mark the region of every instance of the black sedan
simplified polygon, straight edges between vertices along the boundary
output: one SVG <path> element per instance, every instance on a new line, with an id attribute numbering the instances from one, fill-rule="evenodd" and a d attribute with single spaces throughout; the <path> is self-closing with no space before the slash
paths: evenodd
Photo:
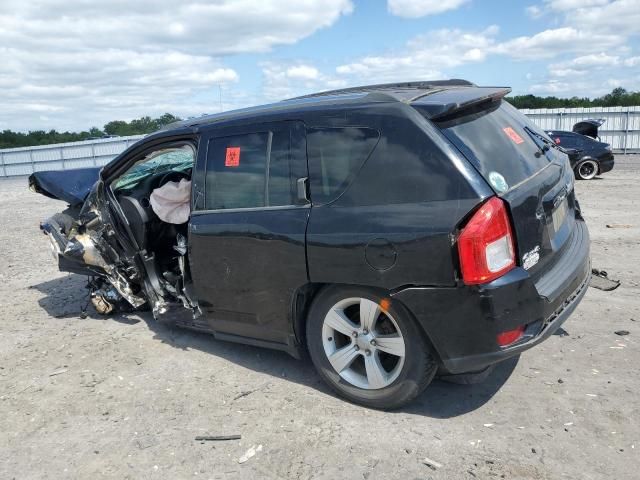
<path id="1" fill-rule="evenodd" d="M 576 179 L 589 180 L 600 174 L 610 171 L 614 165 L 614 158 L 611 145 L 600 141 L 598 134 L 598 128 L 604 123 L 604 119 L 591 119 L 575 123 L 572 132 L 551 130 L 546 133 L 559 145 L 567 150 Z"/>

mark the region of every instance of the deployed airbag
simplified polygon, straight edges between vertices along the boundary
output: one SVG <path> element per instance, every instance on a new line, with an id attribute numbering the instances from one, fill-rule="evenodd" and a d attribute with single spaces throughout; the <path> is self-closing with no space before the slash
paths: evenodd
<path id="1" fill-rule="evenodd" d="M 160 219 L 165 222 L 175 224 L 182 224 L 188 221 L 190 213 L 190 201 L 191 181 L 186 179 L 181 179 L 180 182 L 171 181 L 160 187 L 153 190 L 150 197 L 150 202 L 153 210 Z"/>

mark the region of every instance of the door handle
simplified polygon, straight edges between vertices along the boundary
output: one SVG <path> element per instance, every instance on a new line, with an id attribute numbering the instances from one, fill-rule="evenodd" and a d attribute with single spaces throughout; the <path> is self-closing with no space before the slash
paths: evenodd
<path id="1" fill-rule="evenodd" d="M 299 203 L 306 204 L 310 203 L 309 198 L 309 188 L 308 177 L 302 177 L 297 180 L 297 202 Z"/>

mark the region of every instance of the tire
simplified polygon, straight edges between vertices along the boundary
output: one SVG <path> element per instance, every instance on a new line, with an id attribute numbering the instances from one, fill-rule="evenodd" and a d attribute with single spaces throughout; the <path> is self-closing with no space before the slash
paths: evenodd
<path id="1" fill-rule="evenodd" d="M 576 178 L 582 180 L 590 180 L 594 178 L 598 174 L 599 168 L 598 163 L 594 160 L 587 159 L 580 162 L 576 166 L 574 170 Z"/>
<path id="2" fill-rule="evenodd" d="M 355 403 L 378 409 L 395 409 L 407 404 L 421 394 L 435 376 L 438 365 L 423 333 L 404 306 L 373 290 L 346 286 L 332 286 L 321 292 L 313 303 L 308 316 L 306 334 L 309 354 L 320 376 L 339 395 Z M 361 310 L 365 321 L 360 320 Z M 373 325 L 370 331 L 366 327 Z"/>

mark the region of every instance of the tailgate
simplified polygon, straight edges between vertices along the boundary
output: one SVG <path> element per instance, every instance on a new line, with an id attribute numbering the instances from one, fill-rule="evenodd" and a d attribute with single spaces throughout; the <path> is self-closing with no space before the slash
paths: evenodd
<path id="1" fill-rule="evenodd" d="M 498 101 L 471 112 L 464 112 L 462 116 L 435 123 L 443 133 L 461 152 L 480 173 L 498 196 L 505 200 L 509 207 L 517 248 L 518 263 L 534 276 L 546 266 L 555 264 L 568 244 L 575 229 L 575 198 L 573 188 L 573 174 L 566 155 L 552 146 L 553 142 L 548 136 L 523 115 L 505 101 Z"/>

